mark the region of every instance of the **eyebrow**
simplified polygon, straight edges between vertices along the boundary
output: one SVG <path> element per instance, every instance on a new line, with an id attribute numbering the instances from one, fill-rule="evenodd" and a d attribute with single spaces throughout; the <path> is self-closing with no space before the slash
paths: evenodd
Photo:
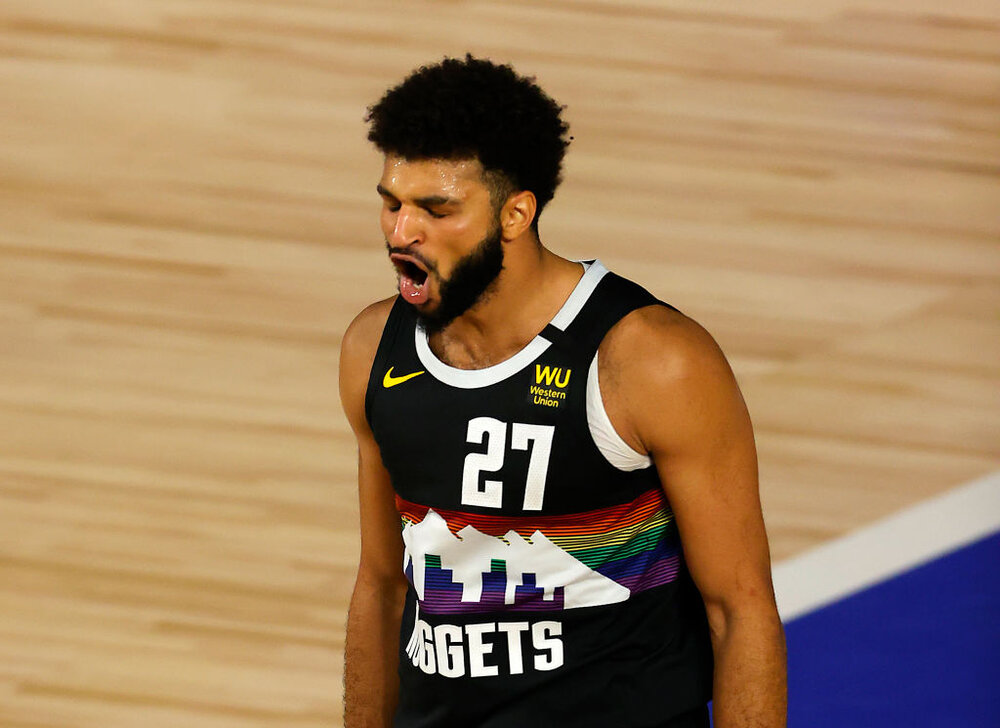
<path id="1" fill-rule="evenodd" d="M 417 198 L 414 201 L 417 205 L 423 207 L 444 205 L 451 203 L 459 203 L 458 199 L 440 195 L 433 195 Z M 378 183 L 376 189 L 381 196 L 389 198 L 393 200 L 399 200 L 395 195 Z"/>

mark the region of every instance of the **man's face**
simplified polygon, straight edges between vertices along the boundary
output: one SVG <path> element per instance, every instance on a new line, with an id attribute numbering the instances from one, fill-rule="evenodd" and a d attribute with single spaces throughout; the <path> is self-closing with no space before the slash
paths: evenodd
<path id="1" fill-rule="evenodd" d="M 411 161 L 387 155 L 378 190 L 384 201 L 380 221 L 390 257 L 397 270 L 400 295 L 414 307 L 429 331 L 439 330 L 480 301 L 502 270 L 503 246 L 498 216 L 491 202 L 489 189 L 483 181 L 482 168 L 478 161 L 420 160 Z"/>

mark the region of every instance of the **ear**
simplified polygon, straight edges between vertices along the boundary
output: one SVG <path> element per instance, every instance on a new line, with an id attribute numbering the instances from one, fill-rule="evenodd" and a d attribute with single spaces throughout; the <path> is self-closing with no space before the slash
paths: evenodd
<path id="1" fill-rule="evenodd" d="M 512 194 L 506 201 L 501 211 L 500 220 L 503 239 L 508 242 L 521 236 L 525 231 L 529 230 L 534 220 L 537 208 L 537 202 L 533 192 L 526 190 Z"/>

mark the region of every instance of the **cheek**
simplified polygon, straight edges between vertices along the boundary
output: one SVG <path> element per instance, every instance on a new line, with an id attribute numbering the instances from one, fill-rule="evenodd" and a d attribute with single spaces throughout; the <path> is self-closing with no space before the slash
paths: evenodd
<path id="1" fill-rule="evenodd" d="M 436 227 L 440 240 L 446 244 L 449 249 L 461 255 L 471 252 L 486 234 L 488 229 L 478 217 L 456 215 L 441 219 Z"/>
<path id="2" fill-rule="evenodd" d="M 450 263 L 454 262 L 468 254 L 476 247 L 483 236 L 479 226 L 472 220 L 448 220 L 446 225 L 441 225 L 438 229 L 436 239 L 439 249 L 448 253 L 448 257 L 452 259 Z"/>
<path id="3" fill-rule="evenodd" d="M 471 220 L 467 218 L 459 218 L 455 218 L 448 223 L 449 233 L 456 238 L 464 239 L 476 237 L 475 233 L 478 226 L 476 221 Z"/>

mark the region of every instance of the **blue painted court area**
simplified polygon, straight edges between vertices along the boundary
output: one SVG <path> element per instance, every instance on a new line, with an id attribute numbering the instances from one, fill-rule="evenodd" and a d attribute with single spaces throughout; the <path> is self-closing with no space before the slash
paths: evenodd
<path id="1" fill-rule="evenodd" d="M 909 728 L 1000 728 L 1000 532 L 786 623 L 789 666 L 789 728 L 856 728 L 902 726 Z"/>

